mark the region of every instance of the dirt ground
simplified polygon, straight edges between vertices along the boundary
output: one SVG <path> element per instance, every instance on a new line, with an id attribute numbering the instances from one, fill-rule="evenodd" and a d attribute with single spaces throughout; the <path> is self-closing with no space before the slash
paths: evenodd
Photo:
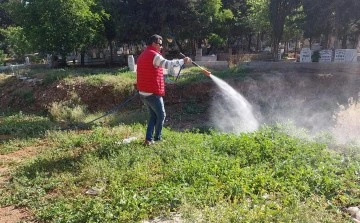
<path id="1" fill-rule="evenodd" d="M 16 223 L 20 221 L 27 222 L 31 222 L 31 215 L 30 211 L 25 208 L 12 206 L 6 206 L 4 207 L 0 207 L 0 223 Z M 37 154 L 40 148 L 32 147 L 27 147 L 17 151 L 4 155 L 0 155 L 0 159 L 2 164 L 9 164 L 13 165 L 20 162 L 24 159 L 34 156 Z M 5 184 L 10 180 L 11 180 L 9 170 L 6 165 L 0 165 L 0 188 L 4 187 Z"/>
<path id="2" fill-rule="evenodd" d="M 357 140 L 360 134 L 360 107 L 355 105 L 359 102 L 360 92 L 360 65 L 340 65 L 332 64 L 328 65 L 291 63 L 284 64 L 272 63 L 252 63 L 244 65 L 253 70 L 246 79 L 240 78 L 234 78 L 226 80 L 232 87 L 242 94 L 252 104 L 255 115 L 260 122 L 269 124 L 291 120 L 298 126 L 306 128 L 310 131 L 315 132 L 326 130 L 334 130 L 334 125 L 339 127 L 340 137 L 352 135 Z M 46 87 L 30 81 L 20 80 L 13 76 L 4 83 L 0 83 L 0 107 L 3 112 L 9 109 L 21 110 L 25 112 L 35 112 L 44 111 L 51 102 L 64 100 L 70 97 L 69 91 L 75 91 L 86 105 L 90 111 L 105 111 L 121 102 L 130 95 L 115 95 L 111 86 L 105 86 L 98 88 L 76 84 L 72 85 L 67 85 L 62 82 L 58 82 Z M 167 114 L 166 125 L 179 130 L 212 126 L 209 118 L 212 100 L 218 100 L 217 95 L 218 89 L 210 80 L 205 82 L 189 84 L 182 87 L 172 84 L 167 84 L 167 94 L 165 98 Z M 28 210 L 12 206 L 0 207 L 0 223 L 14 223 L 20 221 L 31 222 L 31 215 Z M 0 160 L 6 163 L 13 162 L 17 163 L 28 157 L 35 156 L 40 148 L 25 148 L 19 151 L 0 156 Z M 0 165 L 0 187 L 3 187 L 10 178 L 8 169 Z M 141 100 L 137 99 L 130 104 L 130 109 L 139 109 L 142 105 Z M 0 139 L 7 139 L 8 135 L 0 135 Z M 342 117 L 342 123 L 338 123 L 337 117 Z M 348 109 L 353 109 L 350 113 L 343 112 Z"/>

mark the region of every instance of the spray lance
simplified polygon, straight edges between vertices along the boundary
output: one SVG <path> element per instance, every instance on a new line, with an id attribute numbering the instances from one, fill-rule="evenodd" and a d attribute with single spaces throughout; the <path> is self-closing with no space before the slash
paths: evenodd
<path id="1" fill-rule="evenodd" d="M 211 72 L 202 67 L 193 61 L 192 60 L 192 64 L 200 68 L 203 73 L 207 76 L 210 76 L 211 74 Z M 185 55 L 180 52 L 179 54 L 183 57 L 187 57 Z"/>

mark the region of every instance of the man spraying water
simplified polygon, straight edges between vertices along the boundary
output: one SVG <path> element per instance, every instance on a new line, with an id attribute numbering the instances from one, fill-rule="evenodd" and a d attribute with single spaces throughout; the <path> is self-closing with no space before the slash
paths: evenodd
<path id="1" fill-rule="evenodd" d="M 203 73 L 211 78 L 221 91 L 217 93 L 220 97 L 213 101 L 211 111 L 211 118 L 212 122 L 216 128 L 223 132 L 229 132 L 237 134 L 243 132 L 251 132 L 257 130 L 259 126 L 259 124 L 253 113 L 252 107 L 250 103 L 239 93 L 228 84 L 224 81 L 217 77 L 211 74 L 211 72 L 202 67 L 193 61 L 192 60 L 192 64 L 200 68 Z M 185 54 L 180 53 L 181 56 L 185 57 Z"/>

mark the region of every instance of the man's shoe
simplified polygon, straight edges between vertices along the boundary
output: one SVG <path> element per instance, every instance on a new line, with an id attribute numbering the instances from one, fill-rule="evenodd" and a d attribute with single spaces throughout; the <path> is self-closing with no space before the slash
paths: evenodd
<path id="1" fill-rule="evenodd" d="M 154 144 L 154 141 L 153 140 L 149 141 L 150 140 L 145 140 L 144 143 L 144 145 L 150 145 Z"/>

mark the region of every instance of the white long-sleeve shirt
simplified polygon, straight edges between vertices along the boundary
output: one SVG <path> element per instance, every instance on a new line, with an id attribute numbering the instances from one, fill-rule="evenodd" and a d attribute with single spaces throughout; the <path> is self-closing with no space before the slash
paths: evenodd
<path id="1" fill-rule="evenodd" d="M 165 69 L 169 69 L 171 68 L 180 66 L 184 65 L 184 60 L 182 59 L 178 59 L 168 60 L 164 58 L 161 54 L 156 54 L 156 55 L 153 60 L 153 63 L 154 67 L 161 67 Z M 146 96 L 152 95 L 152 93 L 145 92 L 141 91 L 139 91 L 140 94 Z"/>
<path id="2" fill-rule="evenodd" d="M 156 67 L 161 67 L 167 69 L 169 69 L 173 67 L 182 66 L 184 64 L 184 60 L 182 59 L 178 59 L 168 60 L 163 57 L 160 54 L 156 54 L 156 55 L 153 60 L 153 65 Z"/>

